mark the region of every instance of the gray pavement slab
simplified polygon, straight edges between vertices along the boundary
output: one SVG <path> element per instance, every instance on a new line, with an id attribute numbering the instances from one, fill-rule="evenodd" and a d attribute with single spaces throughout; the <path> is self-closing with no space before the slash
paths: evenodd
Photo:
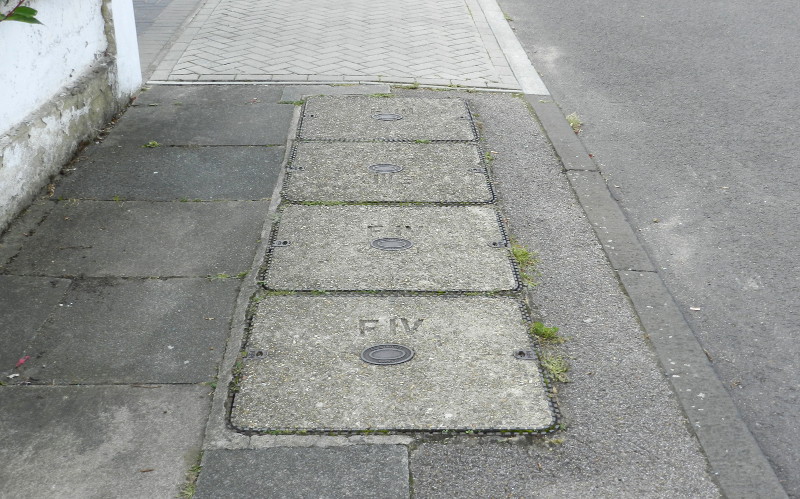
<path id="1" fill-rule="evenodd" d="M 26 347 L 37 331 L 60 301 L 70 284 L 70 280 L 44 277 L 10 276 L 0 276 L 0 372 L 10 371 L 26 353 Z"/>
<path id="2" fill-rule="evenodd" d="M 123 280 L 117 279 L 90 279 L 75 282 L 25 352 L 32 357 L 20 370 L 21 378 L 41 383 L 72 384 L 172 383 L 197 383 L 210 381 L 215 377 L 223 352 L 239 284 L 238 279 L 168 279 Z"/>
<path id="3" fill-rule="evenodd" d="M 462 297 L 268 296 L 259 304 L 247 344 L 247 351 L 261 351 L 263 356 L 245 361 L 230 420 L 237 428 L 259 431 L 282 430 L 296 431 L 313 430 L 356 431 L 377 430 L 443 430 L 544 429 L 555 423 L 536 360 L 518 360 L 514 353 L 533 349 L 519 301 L 512 298 Z M 399 365 L 376 365 L 363 361 L 362 351 L 383 344 L 397 344 L 411 349 L 415 356 Z"/>
<path id="4" fill-rule="evenodd" d="M 317 140 L 446 140 L 471 141 L 478 139 L 466 102 L 460 99 L 430 99 L 383 97 L 333 96 L 311 97 L 304 105 L 299 135 L 300 139 Z"/>
<path id="5" fill-rule="evenodd" d="M 269 198 L 272 194 L 284 155 L 284 147 L 171 147 L 141 148 L 140 144 L 124 145 L 114 145 L 105 142 L 88 148 L 71 166 L 75 171 L 62 178 L 54 195 L 59 198 L 146 200 L 172 201 L 181 200 L 253 200 Z"/>
<path id="6" fill-rule="evenodd" d="M 505 242 L 494 206 L 384 206 L 362 205 L 326 206 L 289 205 L 283 210 L 273 246 L 269 254 L 264 283 L 267 288 L 285 290 L 394 290 L 417 291 L 491 291 L 517 289 L 518 281 L 508 248 L 492 245 Z M 412 245 L 406 249 L 385 251 L 372 246 L 386 240 Z M 274 246 L 281 241 L 289 241 L 285 246 Z"/>
<path id="7" fill-rule="evenodd" d="M 204 452 L 203 466 L 197 485 L 195 498 L 230 498 L 253 497 L 298 498 L 354 498 L 407 499 L 409 494 L 408 453 L 404 446 L 394 445 L 360 445 L 335 448 L 277 448 L 258 450 L 213 450 Z"/>
<path id="8" fill-rule="evenodd" d="M 202 433 L 209 408 L 209 388 L 201 386 L 151 386 L 146 388 L 125 386 L 92 386 L 46 387 L 27 386 L 23 387 L 0 387 L 0 480 L 2 497 L 101 498 L 112 497 L 175 497 L 179 493 L 186 472 L 196 461 L 200 451 Z"/>
<path id="9" fill-rule="evenodd" d="M 140 94 L 134 105 L 130 107 L 105 140 L 111 145 L 144 145 L 154 141 L 164 145 L 281 145 L 285 143 L 294 111 L 293 105 L 277 104 L 281 91 L 280 87 L 252 85 L 152 85 L 149 90 Z"/>
<path id="10" fill-rule="evenodd" d="M 286 102 L 297 102 L 311 96 L 324 95 L 369 95 L 379 93 L 391 93 L 391 87 L 387 84 L 356 85 L 358 84 L 346 85 L 288 85 L 284 87 L 281 97 L 281 101 Z"/>
<path id="11" fill-rule="evenodd" d="M 579 442 L 557 435 L 529 442 L 520 439 L 480 440 L 456 437 L 444 442 L 425 442 L 410 450 L 411 473 L 415 498 L 467 497 L 474 498 L 508 497 L 517 498 L 590 498 L 605 497 L 628 498 L 718 498 L 711 480 L 697 480 L 696 471 L 687 463 L 678 463 L 661 453 L 630 446 L 611 449 L 594 447 L 593 442 Z M 597 453 L 591 460 L 576 460 L 574 456 L 587 446 Z M 636 466 L 636 474 L 629 473 L 630 466 Z"/>
<path id="12" fill-rule="evenodd" d="M 299 142 L 296 146 L 284 185 L 283 197 L 293 201 L 399 201 L 422 202 L 491 202 L 493 198 L 486 169 L 482 163 L 477 145 L 472 143 L 433 143 L 427 144 L 405 143 L 327 143 Z"/>
<path id="13" fill-rule="evenodd" d="M 266 212 L 268 203 L 243 201 L 195 203 L 124 201 L 59 201 L 47 218 L 27 240 L 19 254 L 5 267 L 9 273 L 57 276 L 65 275 L 150 277 L 155 276 L 203 277 L 223 273 L 234 275 L 249 269 Z"/>

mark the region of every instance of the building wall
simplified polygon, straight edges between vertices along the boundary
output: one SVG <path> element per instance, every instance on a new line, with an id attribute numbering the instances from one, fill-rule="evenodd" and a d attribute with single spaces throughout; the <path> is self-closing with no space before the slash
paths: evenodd
<path id="1" fill-rule="evenodd" d="M 27 5 L 39 11 L 37 17 L 44 25 L 32 25 L 14 22 L 0 22 L 0 46 L 4 47 L 4 55 L 0 63 L 0 90 L 4 97 L 0 112 L 0 231 L 4 230 L 15 215 L 27 206 L 49 181 L 74 154 L 80 145 L 95 136 L 98 129 L 125 106 L 141 84 L 134 20 L 131 0 L 31 0 Z"/>

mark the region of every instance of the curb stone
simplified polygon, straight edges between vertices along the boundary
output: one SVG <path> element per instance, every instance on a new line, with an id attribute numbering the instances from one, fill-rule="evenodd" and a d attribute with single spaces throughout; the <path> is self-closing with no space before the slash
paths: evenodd
<path id="1" fill-rule="evenodd" d="M 568 124 L 561 110 L 549 95 L 526 94 L 525 98 L 535 114 L 563 165 L 576 197 L 586 214 L 604 251 L 614 268 L 666 376 L 712 468 L 712 475 L 726 496 L 732 498 L 767 497 L 775 498 L 788 497 L 774 471 L 734 404 L 693 332 L 658 273 L 648 254 L 637 238 L 630 224 L 605 183 L 598 168 L 580 140 Z"/>

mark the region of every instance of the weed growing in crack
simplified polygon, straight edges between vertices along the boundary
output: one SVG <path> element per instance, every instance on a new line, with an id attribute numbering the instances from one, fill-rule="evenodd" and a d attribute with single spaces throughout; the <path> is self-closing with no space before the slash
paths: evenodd
<path id="1" fill-rule="evenodd" d="M 185 482 L 180 491 L 179 497 L 185 499 L 190 499 L 195 495 L 196 489 L 196 483 L 202 469 L 201 460 L 204 452 L 200 451 L 195 464 L 190 467 L 185 476 Z"/>
<path id="2" fill-rule="evenodd" d="M 519 265 L 520 272 L 520 276 L 524 284 L 531 286 L 535 286 L 537 283 L 535 277 L 538 271 L 537 271 L 536 267 L 539 262 L 538 256 L 535 252 L 531 252 L 517 242 L 512 240 L 510 248 L 512 255 Z"/>
<path id="3" fill-rule="evenodd" d="M 533 322 L 530 327 L 530 333 L 541 340 L 553 343 L 562 343 L 566 340 L 558 335 L 559 327 L 547 327 L 541 322 Z"/>
<path id="4" fill-rule="evenodd" d="M 561 355 L 547 353 L 543 353 L 540 358 L 540 362 L 543 369 L 548 373 L 552 380 L 564 383 L 570 382 L 566 374 L 569 370 L 569 365 L 567 360 Z"/>
<path id="5" fill-rule="evenodd" d="M 580 133 L 582 125 L 583 124 L 579 115 L 575 112 L 574 112 L 566 116 L 566 118 L 572 129 L 576 134 Z"/>

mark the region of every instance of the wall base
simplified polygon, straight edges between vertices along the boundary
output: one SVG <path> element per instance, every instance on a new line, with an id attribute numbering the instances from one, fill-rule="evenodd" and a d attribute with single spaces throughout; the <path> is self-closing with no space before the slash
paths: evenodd
<path id="1" fill-rule="evenodd" d="M 128 104 L 128 96 L 117 97 L 117 80 L 112 59 L 108 58 L 98 62 L 72 86 L 64 90 L 30 116 L 27 120 L 0 137 L 0 233 L 6 229 L 13 218 L 31 203 L 36 196 L 74 155 L 81 145 L 95 137 L 108 121 Z"/>

